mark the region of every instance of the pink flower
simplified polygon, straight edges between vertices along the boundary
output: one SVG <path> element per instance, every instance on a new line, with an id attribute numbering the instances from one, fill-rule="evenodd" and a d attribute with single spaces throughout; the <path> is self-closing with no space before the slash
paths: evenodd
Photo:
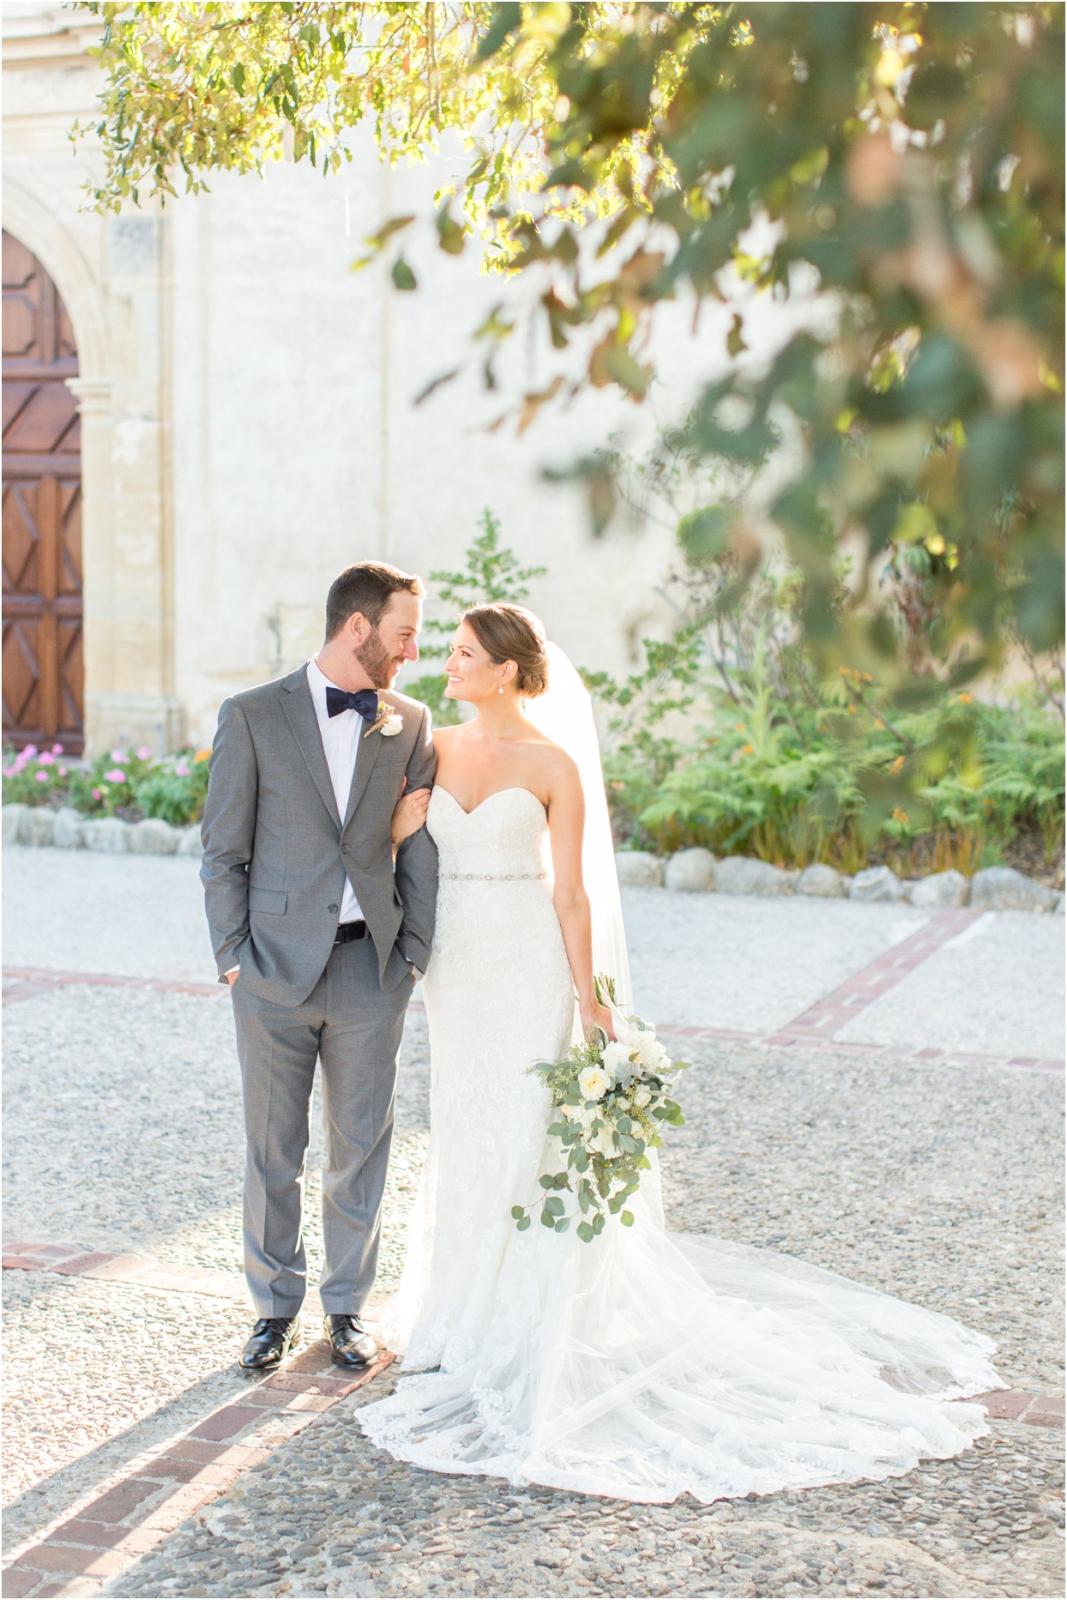
<path id="1" fill-rule="evenodd" d="M 60 743 L 55 743 L 52 748 L 52 754 L 57 755 L 64 753 L 64 746 Z"/>
<path id="2" fill-rule="evenodd" d="M 117 749 L 113 749 L 111 753 L 111 759 L 116 763 L 124 761 L 127 757 L 127 752 Z"/>
<path id="3" fill-rule="evenodd" d="M 102 792 L 99 788 L 95 787 L 91 790 L 93 800 L 99 802 L 102 797 Z"/>
<path id="4" fill-rule="evenodd" d="M 40 783 L 47 783 L 49 780 L 49 775 L 44 771 L 38 771 L 35 775 L 36 781 Z"/>
<path id="5" fill-rule="evenodd" d="M 110 770 L 104 774 L 104 781 L 112 783 L 126 783 L 126 774 L 121 769 L 116 767 Z"/>
<path id="6" fill-rule="evenodd" d="M 9 777 L 15 775 L 16 770 L 14 766 L 12 766 L 3 768 L 3 777 Z"/>
<path id="7" fill-rule="evenodd" d="M 25 747 L 21 753 L 22 758 L 26 761 L 30 760 L 37 755 L 37 747 L 32 744 Z"/>
<path id="8" fill-rule="evenodd" d="M 41 766 L 55 765 L 55 757 L 49 752 L 45 751 L 39 756 L 38 761 Z"/>
<path id="9" fill-rule="evenodd" d="M 189 775 L 190 769 L 187 764 L 183 763 L 175 765 L 175 774 L 178 776 L 185 777 Z"/>
<path id="10" fill-rule="evenodd" d="M 68 770 L 66 766 L 60 765 L 58 770 L 60 777 L 65 778 L 68 776 Z"/>
<path id="11" fill-rule="evenodd" d="M 150 747 L 146 746 L 141 746 L 136 753 L 139 760 L 146 760 L 150 759 L 153 753 Z"/>

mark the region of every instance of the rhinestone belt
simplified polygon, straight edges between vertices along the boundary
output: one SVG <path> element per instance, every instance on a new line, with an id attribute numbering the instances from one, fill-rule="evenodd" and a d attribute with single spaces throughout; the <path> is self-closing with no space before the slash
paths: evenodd
<path id="1" fill-rule="evenodd" d="M 547 871 L 541 871 L 536 873 L 516 874 L 454 873 L 448 872 L 440 873 L 439 876 L 446 879 L 472 881 L 536 881 L 547 877 Z"/>

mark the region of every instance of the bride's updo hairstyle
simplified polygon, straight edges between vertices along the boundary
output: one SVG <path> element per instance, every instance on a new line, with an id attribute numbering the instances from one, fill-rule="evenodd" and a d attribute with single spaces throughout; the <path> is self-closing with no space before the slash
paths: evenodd
<path id="1" fill-rule="evenodd" d="M 513 659 L 517 666 L 516 688 L 522 697 L 532 698 L 544 693 L 548 683 L 548 662 L 545 646 L 546 636 L 544 626 L 535 614 L 518 605 L 503 603 L 490 603 L 472 607 L 464 613 L 463 621 L 468 624 L 496 666 Z"/>

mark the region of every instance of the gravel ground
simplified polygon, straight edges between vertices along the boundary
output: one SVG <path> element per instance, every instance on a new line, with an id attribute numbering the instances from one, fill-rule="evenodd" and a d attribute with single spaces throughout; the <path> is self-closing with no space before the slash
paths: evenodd
<path id="1" fill-rule="evenodd" d="M 730 1595 L 849 1594 L 1046 1596 L 1062 1593 L 1062 1433 L 1003 1421 L 962 1456 L 893 1479 L 700 1505 L 649 1507 L 421 1472 L 376 1451 L 355 1426 L 354 1409 L 392 1387 L 390 1372 L 290 1440 L 106 1589 L 110 1595 Z M 671 1227 L 772 1246 L 956 1316 L 997 1339 L 996 1366 L 1011 1387 L 1062 1394 L 1061 1080 L 997 1067 L 915 1064 L 884 1053 L 851 1057 L 702 1042 L 680 1093 L 690 1120 L 671 1139 L 662 1168 Z M 239 1080 L 229 1000 L 76 985 L 20 1002 L 6 1011 L 6 1237 L 74 1242 L 240 1272 L 241 1117 Z M 8 1543 L 43 1530 L 144 1449 L 163 1443 L 242 1390 L 231 1364 L 249 1328 L 248 1303 L 31 1273 L 6 1273 Z M 790 988 L 790 1016 L 923 920 L 886 907 L 798 907 L 734 900 L 735 944 L 726 939 L 725 899 L 638 891 L 629 898 L 638 987 L 671 1020 L 724 1024 L 724 996 L 753 963 L 743 941 L 778 921 L 776 958 Z M 379 1287 L 394 1282 L 427 1129 L 425 1021 L 413 1008 L 406 1029 Z M 982 1015 L 1019 1015 L 1013 1050 L 1032 1055 L 1048 1024 L 1041 955 L 1028 968 L 1023 941 L 1062 938 L 1062 925 L 1037 917 L 1003 919 L 1008 993 L 998 993 L 997 965 L 981 962 Z M 42 928 L 58 930 L 43 965 L 73 970 L 88 952 L 64 945 L 54 905 L 7 883 L 21 951 L 46 948 Z M 142 878 L 154 921 L 187 910 L 187 862 L 151 862 L 173 875 Z M 317 1103 L 306 1196 L 310 1281 L 321 1265 L 318 1168 L 322 1137 Z M 900 1009 L 923 1033 L 964 1016 L 958 995 Z M 98 970 L 122 970 L 115 921 L 96 944 Z M 78 893 L 103 889 L 94 864 L 65 908 L 70 927 L 83 927 Z M 861 912 L 842 951 L 826 913 Z M 145 903 L 129 897 L 121 917 L 145 917 Z M 759 996 L 775 985 L 763 952 Z M 116 882 L 132 863 L 105 863 Z M 968 986 L 963 960 L 948 979 Z"/>
<path id="2" fill-rule="evenodd" d="M 663 1022 L 719 1026 L 763 1033 L 779 1028 L 870 961 L 929 922 L 929 915 L 908 906 L 793 897 L 767 899 L 626 888 L 623 897 L 639 1007 Z M 4 958 L 6 966 L 132 974 L 204 982 L 215 980 L 195 858 L 130 857 L 18 847 L 5 849 Z M 970 930 L 863 1014 L 843 1038 L 1049 1057 L 1063 1055 L 1063 919 L 1046 915 L 998 912 L 983 920 L 979 934 Z"/>
<path id="3" fill-rule="evenodd" d="M 754 1497 L 703 1507 L 688 1499 L 667 1507 L 636 1506 L 539 1489 L 516 1490 L 497 1484 L 489 1494 L 476 1478 L 444 1478 L 400 1465 L 366 1443 L 346 1401 L 278 1453 L 104 1592 L 113 1595 L 467 1596 L 869 1594 L 880 1591 L 903 1596 L 1054 1595 L 1062 1592 L 1057 1533 L 1062 1526 L 1061 1446 L 1049 1435 L 1031 1439 L 1024 1425 L 1002 1425 L 963 1456 L 892 1480 Z"/>

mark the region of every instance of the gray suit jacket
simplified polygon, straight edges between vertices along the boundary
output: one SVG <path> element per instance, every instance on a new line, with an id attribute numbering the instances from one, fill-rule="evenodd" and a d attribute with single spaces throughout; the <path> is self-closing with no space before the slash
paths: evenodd
<path id="1" fill-rule="evenodd" d="M 390 818 L 406 777 L 409 789 L 431 786 L 436 765 L 428 709 L 393 690 L 379 694 L 403 720 L 400 734 L 362 734 L 345 817 L 339 815 L 304 665 L 289 675 L 231 696 L 221 706 L 202 826 L 204 888 L 208 920 L 220 981 L 227 970 L 240 963 L 240 983 L 249 991 L 282 1005 L 302 1004 L 317 983 L 331 954 L 346 873 L 354 887 L 376 951 L 381 987 L 389 990 L 406 978 L 409 964 L 426 969 L 432 937 L 437 889 L 437 851 L 424 827 L 402 843 L 393 865 Z"/>

